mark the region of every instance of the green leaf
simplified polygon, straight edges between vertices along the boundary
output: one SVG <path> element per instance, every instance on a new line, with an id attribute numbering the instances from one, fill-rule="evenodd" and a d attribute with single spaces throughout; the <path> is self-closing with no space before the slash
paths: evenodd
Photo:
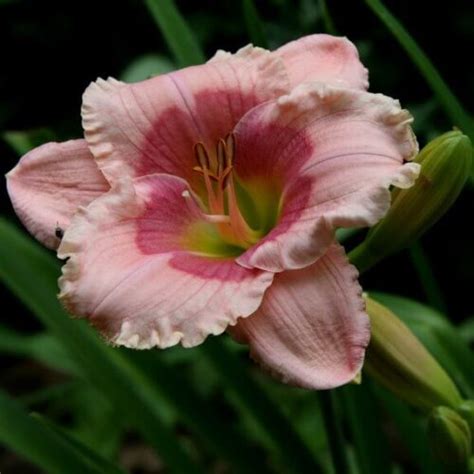
<path id="1" fill-rule="evenodd" d="M 78 440 L 102 456 L 108 459 L 114 459 L 117 454 L 124 436 L 130 424 L 128 419 L 122 415 L 119 409 L 115 406 L 92 386 L 84 381 L 75 379 L 78 386 L 68 395 L 67 400 L 54 400 L 54 407 L 60 411 L 70 413 L 71 422 L 69 432 Z"/>
<path id="2" fill-rule="evenodd" d="M 354 444 L 356 456 L 361 473 L 368 474 L 379 474 L 383 472 L 389 472 L 389 461 L 390 457 L 385 437 L 380 425 L 380 417 L 378 414 L 374 397 L 368 385 L 368 381 L 363 378 L 361 385 L 347 385 L 340 390 L 344 404 L 345 412 L 351 434 Z"/>
<path id="3" fill-rule="evenodd" d="M 24 335 L 0 326 L 0 351 L 6 353 L 19 356 L 28 357 L 41 363 L 48 367 L 65 373 L 74 374 L 78 373 L 78 369 L 65 352 L 60 343 L 52 336 L 46 333 L 41 333 L 33 335 Z"/>
<path id="4" fill-rule="evenodd" d="M 461 335 L 465 340 L 468 344 L 470 344 L 474 342 L 474 317 L 469 318 L 459 325 L 458 330 Z"/>
<path id="5" fill-rule="evenodd" d="M 381 405 L 390 415 L 391 421 L 396 428 L 401 442 L 408 450 L 414 463 L 419 469 L 421 474 L 443 474 L 443 471 L 434 459 L 427 442 L 426 429 L 420 417 L 414 413 L 403 403 L 391 393 L 378 385 L 374 384 L 374 392 Z"/>
<path id="6" fill-rule="evenodd" d="M 69 434 L 68 432 L 44 416 L 34 412 L 31 416 L 36 419 L 52 431 L 56 432 L 59 436 L 68 442 L 80 455 L 94 463 L 98 467 L 99 472 L 104 473 L 119 474 L 124 472 L 119 469 L 97 453 L 88 446 Z"/>
<path id="7" fill-rule="evenodd" d="M 245 23 L 248 35 L 252 43 L 256 46 L 268 49 L 268 42 L 265 35 L 263 25 L 260 18 L 258 11 L 254 4 L 253 0 L 242 0 L 242 8 L 244 16 Z"/>
<path id="8" fill-rule="evenodd" d="M 132 83 L 142 81 L 154 76 L 170 72 L 176 69 L 175 64 L 166 57 L 162 55 L 154 54 L 147 54 L 139 57 L 132 61 L 122 73 L 120 77 L 121 80 L 128 83 Z"/>
<path id="9" fill-rule="evenodd" d="M 180 418 L 192 429 L 204 439 L 208 441 L 209 447 L 213 449 L 216 455 L 227 459 L 235 472 L 240 472 L 244 474 L 253 471 L 265 474 L 268 470 L 261 452 L 256 451 L 251 445 L 236 432 L 230 423 L 224 422 L 208 403 L 189 385 L 189 381 L 180 375 L 174 367 L 170 367 L 163 363 L 162 354 L 156 351 L 149 352 L 135 351 L 124 349 L 130 359 L 160 387 L 160 391 L 167 400 L 174 405 Z"/>
<path id="10" fill-rule="evenodd" d="M 3 139 L 18 155 L 22 155 L 26 153 L 30 150 L 46 142 L 55 140 L 55 135 L 51 130 L 43 128 L 38 129 L 21 131 L 7 131 L 2 134 Z"/>
<path id="11" fill-rule="evenodd" d="M 304 472 L 319 472 L 321 469 L 309 449 L 289 421 L 262 388 L 248 373 L 245 366 L 236 353 L 230 352 L 221 339 L 209 338 L 200 348 L 213 368 L 218 372 L 221 378 L 221 382 L 229 391 L 241 410 L 250 415 L 263 438 L 267 441 L 267 445 L 278 457 L 280 462 L 291 472 L 299 473 Z"/>
<path id="12" fill-rule="evenodd" d="M 50 474 L 119 474 L 120 470 L 81 445 L 77 442 L 71 443 L 69 439 L 53 430 L 44 424 L 39 422 L 27 414 L 21 406 L 2 391 L 0 391 L 0 441 L 11 449 L 40 467 Z"/>
<path id="13" fill-rule="evenodd" d="M 408 32 L 403 26 L 382 3 L 380 0 L 365 0 L 367 4 L 391 32 L 407 53 L 435 94 L 446 113 L 450 118 L 454 125 L 458 127 L 474 142 L 474 121 L 465 110 L 460 102 L 453 93 L 430 60 Z M 474 180 L 474 168 L 471 175 Z"/>
<path id="14" fill-rule="evenodd" d="M 323 417 L 324 425 L 326 429 L 328 445 L 334 469 L 337 474 L 349 474 L 350 470 L 347 453 L 347 445 L 344 437 L 342 428 L 341 411 L 338 398 L 338 392 L 334 391 L 328 391 L 324 390 L 318 393 Z"/>
<path id="15" fill-rule="evenodd" d="M 169 407 L 197 433 L 218 456 L 227 459 L 236 471 L 246 472 L 257 467 L 261 473 L 266 469 L 261 457 L 254 456 L 251 448 L 207 405 L 199 394 L 190 386 L 187 380 L 165 364 L 158 355 L 131 351 L 112 349 L 104 344 L 89 327 L 72 320 L 61 308 L 56 296 L 56 279 L 58 267 L 52 257 L 37 245 L 28 240 L 11 226 L 0 220 L 0 240 L 7 255 L 2 255 L 1 276 L 23 300 L 56 335 L 92 384 L 111 400 L 118 409 L 137 413 L 133 417 L 144 435 L 153 436 L 155 445 L 161 456 L 163 451 L 157 443 L 166 446 L 171 441 L 165 438 L 166 430 L 163 425 L 169 418 Z"/>
<path id="16" fill-rule="evenodd" d="M 443 298 L 441 289 L 433 273 L 432 267 L 428 257 L 426 254 L 420 241 L 416 241 L 409 249 L 410 256 L 418 276 L 418 278 L 423 288 L 429 304 L 440 311 L 445 312 L 447 308 Z"/>
<path id="17" fill-rule="evenodd" d="M 427 306 L 407 298 L 383 293 L 370 292 L 370 296 L 390 309 L 406 323 L 453 379 L 460 390 L 469 398 L 474 398 L 474 355 L 457 330 L 442 314 Z"/>
<path id="18" fill-rule="evenodd" d="M 176 7 L 173 0 L 145 0 L 146 4 L 156 23 L 163 35 L 165 40 L 180 66 L 183 67 L 191 65 L 203 63 L 205 61 L 205 57 L 193 33 L 189 28 L 185 21 Z"/>
<path id="19" fill-rule="evenodd" d="M 3 281 L 60 341 L 89 381 L 115 405 L 137 428 L 173 472 L 202 473 L 178 442 L 174 433 L 164 424 L 160 406 L 162 398 L 143 375 L 116 350 L 106 346 L 99 338 L 93 330 L 80 321 L 75 321 L 64 311 L 56 298 L 58 267 L 52 256 L 3 219 L 0 219 L 0 276 Z"/>
<path id="20" fill-rule="evenodd" d="M 68 397 L 71 393 L 75 393 L 84 383 L 82 380 L 78 379 L 79 380 L 62 383 L 56 383 L 33 391 L 29 391 L 28 393 L 17 398 L 20 403 L 26 407 L 30 407 L 48 402 L 54 404 L 55 402 L 63 400 Z"/>

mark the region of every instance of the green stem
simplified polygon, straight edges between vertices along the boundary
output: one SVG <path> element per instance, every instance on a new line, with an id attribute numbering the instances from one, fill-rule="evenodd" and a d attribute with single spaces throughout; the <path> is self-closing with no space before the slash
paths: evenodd
<path id="1" fill-rule="evenodd" d="M 365 272 L 377 264 L 382 258 L 376 256 L 369 248 L 366 241 L 363 241 L 351 251 L 349 252 L 348 256 L 349 260 L 358 270 L 361 274 Z"/>
<path id="2" fill-rule="evenodd" d="M 345 450 L 345 442 L 336 409 L 335 391 L 322 391 L 318 393 L 322 409 L 323 420 L 333 463 L 334 471 L 337 474 L 349 474 L 350 471 Z"/>
<path id="3" fill-rule="evenodd" d="M 432 268 L 429 260 L 420 242 L 416 241 L 410 248 L 409 251 L 412 262 L 418 275 L 418 278 L 421 283 L 429 304 L 440 311 L 444 314 L 447 314 L 447 310 L 446 305 L 443 299 L 441 290 L 433 274 Z"/>
<path id="4" fill-rule="evenodd" d="M 474 141 L 474 122 L 465 110 L 458 99 L 452 92 L 440 74 L 427 56 L 403 26 L 379 0 L 365 0 L 369 7 L 379 18 L 392 33 L 407 53 L 435 94 L 445 111 L 455 125 L 457 126 Z M 474 168 L 471 176 L 474 177 Z"/>

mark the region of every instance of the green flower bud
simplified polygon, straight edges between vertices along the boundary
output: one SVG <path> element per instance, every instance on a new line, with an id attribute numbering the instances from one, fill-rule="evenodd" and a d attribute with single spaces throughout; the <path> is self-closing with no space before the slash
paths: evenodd
<path id="1" fill-rule="evenodd" d="M 474 400 L 465 400 L 461 404 L 457 409 L 457 411 L 464 420 L 466 421 L 469 426 L 471 433 L 474 434 Z M 472 439 L 472 449 L 474 453 L 474 436 Z"/>
<path id="2" fill-rule="evenodd" d="M 414 162 L 421 164 L 420 176 L 411 188 L 402 190 L 397 188 L 392 193 L 392 205 L 385 218 L 370 230 L 364 242 L 351 252 L 350 257 L 351 261 L 362 271 L 367 269 L 385 257 L 410 245 L 438 220 L 447 211 L 457 198 L 470 174 L 473 150 L 470 139 L 459 131 L 452 131 L 438 137 L 421 150 Z"/>
<path id="3" fill-rule="evenodd" d="M 449 408 L 440 406 L 434 409 L 428 420 L 428 435 L 434 456 L 447 468 L 452 472 L 466 473 L 469 465 L 469 459 L 471 455 L 472 436 L 467 422 L 454 411 Z"/>
<path id="4" fill-rule="evenodd" d="M 439 405 L 445 405 L 454 408 L 458 407 L 462 400 L 460 395 L 452 380 L 417 338 L 401 320 L 387 308 L 370 298 L 366 296 L 366 307 L 371 323 L 371 341 L 366 354 L 364 369 L 379 382 L 399 397 L 412 405 L 422 409 L 428 411 Z"/>

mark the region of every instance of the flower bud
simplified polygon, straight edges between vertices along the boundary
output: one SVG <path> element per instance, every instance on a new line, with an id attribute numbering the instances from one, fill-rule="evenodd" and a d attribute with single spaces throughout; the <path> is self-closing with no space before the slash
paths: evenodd
<path id="1" fill-rule="evenodd" d="M 457 411 L 462 418 L 466 421 L 470 429 L 471 433 L 474 435 L 474 405 L 474 400 L 467 400 L 462 402 L 460 406 L 457 409 Z M 472 449 L 474 453 L 474 436 L 473 435 L 472 441 Z"/>
<path id="2" fill-rule="evenodd" d="M 390 209 L 383 220 L 370 230 L 364 242 L 351 252 L 350 257 L 352 262 L 362 271 L 370 267 L 383 258 L 410 245 L 438 220 L 452 205 L 460 193 L 470 173 L 472 158 L 472 147 L 470 139 L 459 131 L 453 131 L 444 134 L 432 141 L 420 151 L 415 161 L 421 165 L 420 175 L 415 184 L 409 189 L 395 189 L 392 193 L 392 204 Z"/>
<path id="3" fill-rule="evenodd" d="M 434 409 L 428 420 L 428 435 L 434 456 L 447 468 L 452 472 L 466 473 L 469 461 L 472 451 L 472 436 L 467 422 L 462 418 L 453 410 L 446 407 L 441 406 Z"/>
<path id="4" fill-rule="evenodd" d="M 366 307 L 371 323 L 371 341 L 367 351 L 364 367 L 375 379 L 402 399 L 414 406 L 428 411 L 439 405 L 443 405 L 455 408 L 459 406 L 462 400 L 456 386 L 444 370 L 403 322 L 387 308 L 370 298 L 366 296 Z"/>

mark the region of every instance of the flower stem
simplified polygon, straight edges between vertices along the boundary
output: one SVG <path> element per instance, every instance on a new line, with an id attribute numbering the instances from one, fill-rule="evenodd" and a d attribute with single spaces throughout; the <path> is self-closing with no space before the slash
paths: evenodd
<path id="1" fill-rule="evenodd" d="M 349 474 L 350 472 L 345 449 L 345 442 L 336 408 L 335 391 L 321 391 L 319 394 L 319 399 L 321 404 L 323 419 L 334 468 L 334 472 L 338 474 Z"/>
<path id="2" fill-rule="evenodd" d="M 358 270 L 360 274 L 365 272 L 374 266 L 383 258 L 376 255 L 369 249 L 366 241 L 364 241 L 348 253 L 349 260 Z"/>

